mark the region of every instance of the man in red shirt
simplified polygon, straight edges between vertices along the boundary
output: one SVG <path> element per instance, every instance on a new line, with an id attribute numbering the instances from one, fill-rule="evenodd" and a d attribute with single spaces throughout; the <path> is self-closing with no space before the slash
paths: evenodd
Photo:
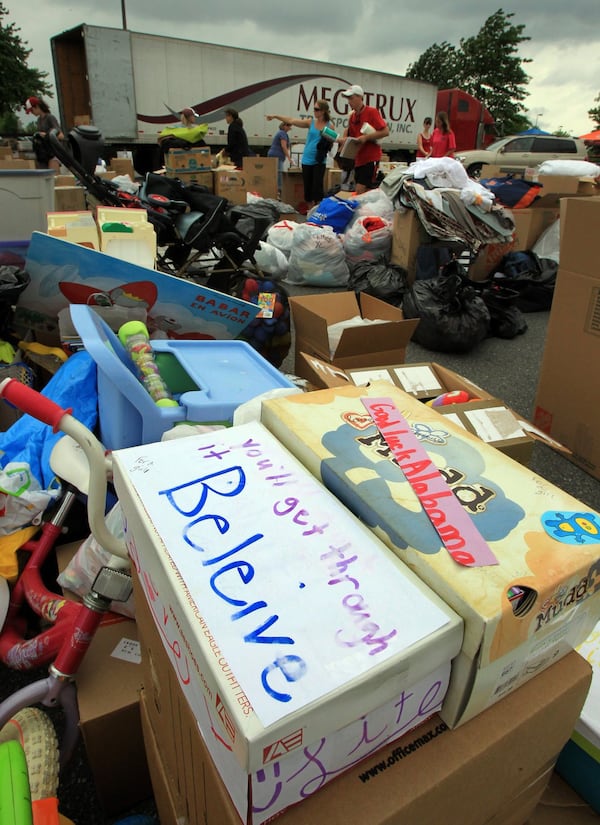
<path id="1" fill-rule="evenodd" d="M 360 144 L 355 159 L 354 172 L 356 193 L 360 194 L 374 187 L 379 163 L 383 151 L 376 141 L 389 135 L 389 128 L 378 109 L 364 105 L 364 92 L 361 86 L 353 85 L 340 94 L 347 99 L 352 111 L 349 118 L 349 123 L 342 137 L 342 146 L 348 137 L 355 138 Z"/>

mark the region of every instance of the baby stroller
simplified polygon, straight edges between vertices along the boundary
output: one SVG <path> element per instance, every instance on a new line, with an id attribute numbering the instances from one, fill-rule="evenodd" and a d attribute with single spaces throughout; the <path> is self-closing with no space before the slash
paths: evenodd
<path id="1" fill-rule="evenodd" d="M 129 208 L 143 208 L 156 232 L 158 251 L 157 268 L 173 275 L 204 281 L 212 288 L 228 293 L 232 277 L 248 269 L 262 275 L 254 256 L 260 242 L 270 225 L 280 216 L 274 213 L 262 213 L 234 206 L 226 199 L 212 194 L 204 187 L 194 184 L 186 186 L 179 180 L 152 173 L 147 174 L 137 194 L 125 191 L 111 181 L 100 178 L 94 171 L 104 145 L 101 134 L 95 126 L 77 126 L 69 132 L 66 141 L 61 141 L 55 131 L 47 137 L 54 153 L 63 165 L 68 168 L 86 190 L 89 204 Z"/>

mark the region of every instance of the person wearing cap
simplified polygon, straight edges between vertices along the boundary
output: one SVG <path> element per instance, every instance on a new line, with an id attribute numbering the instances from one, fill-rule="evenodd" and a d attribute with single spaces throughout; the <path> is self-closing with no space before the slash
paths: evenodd
<path id="1" fill-rule="evenodd" d="M 341 143 L 342 147 L 348 136 L 356 139 L 360 145 L 356 154 L 354 167 L 355 191 L 360 194 L 375 186 L 376 177 L 382 150 L 377 141 L 389 135 L 389 128 L 378 109 L 364 104 L 364 89 L 358 85 L 353 85 L 341 93 L 348 101 L 351 111 L 347 127 L 343 134 Z"/>
<path id="2" fill-rule="evenodd" d="M 55 130 L 59 139 L 63 139 L 63 135 L 60 124 L 57 119 L 51 112 L 47 104 L 40 98 L 32 96 L 27 99 L 25 106 L 25 110 L 27 114 L 34 114 L 37 118 L 37 122 L 36 126 L 38 139 L 33 141 L 33 145 L 37 163 L 40 168 L 47 168 L 55 170 L 58 173 L 60 169 L 60 165 L 59 161 L 54 154 L 46 138 L 51 131 Z"/>
<path id="3" fill-rule="evenodd" d="M 311 209 L 324 198 L 324 178 L 328 151 L 334 143 L 322 133 L 327 126 L 331 127 L 329 103 L 322 98 L 314 102 L 314 117 L 298 118 L 274 114 L 265 116 L 268 121 L 275 119 L 281 121 L 282 124 L 303 128 L 308 130 L 301 162 L 304 188 L 304 199 L 307 211 Z"/>
<path id="4" fill-rule="evenodd" d="M 194 109 L 190 107 L 184 107 L 180 113 L 180 123 L 174 126 L 164 128 L 157 136 L 160 153 L 158 165 L 162 166 L 165 162 L 165 154 L 172 149 L 182 149 L 187 150 L 193 147 L 207 146 L 204 138 L 208 130 L 208 125 L 196 122 L 197 115 Z"/>

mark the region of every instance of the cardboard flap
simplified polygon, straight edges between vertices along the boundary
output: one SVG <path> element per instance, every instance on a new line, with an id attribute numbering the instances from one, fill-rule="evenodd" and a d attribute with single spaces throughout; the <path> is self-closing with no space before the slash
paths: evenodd
<path id="1" fill-rule="evenodd" d="M 300 351 L 299 356 L 304 366 L 302 374 L 310 383 L 317 387 L 324 386 L 330 388 L 340 386 L 345 386 L 349 383 L 351 383 L 343 370 L 312 355 Z"/>
<path id="2" fill-rule="evenodd" d="M 318 316 L 325 321 L 325 331 L 328 326 L 361 314 L 357 299 L 353 292 L 347 291 L 338 293 L 318 294 L 297 297 L 290 297 L 289 301 L 292 315 L 301 320 L 310 322 L 314 316 Z"/>
<path id="3" fill-rule="evenodd" d="M 379 353 L 383 351 L 395 351 L 404 350 L 409 339 L 419 319 L 413 321 L 399 322 L 387 322 L 351 327 L 344 329 L 333 357 L 334 362 L 339 358 L 345 358 L 358 353 Z M 408 330 L 403 329 L 405 324 L 409 326 Z"/>

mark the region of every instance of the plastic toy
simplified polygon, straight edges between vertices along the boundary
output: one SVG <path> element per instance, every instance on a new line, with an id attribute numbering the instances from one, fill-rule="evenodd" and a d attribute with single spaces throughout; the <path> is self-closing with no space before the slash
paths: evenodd
<path id="1" fill-rule="evenodd" d="M 443 393 L 435 398 L 426 402 L 428 406 L 435 407 L 447 406 L 448 405 L 465 403 L 471 401 L 481 400 L 475 397 L 465 390 L 455 390 Z"/>
<path id="2" fill-rule="evenodd" d="M 162 407 L 173 406 L 178 406 L 178 402 L 172 396 L 158 369 L 150 342 L 147 328 L 142 321 L 128 321 L 119 328 L 118 336 L 122 343 L 127 350 L 135 366 L 140 380 L 149 394 L 157 405 Z"/>

